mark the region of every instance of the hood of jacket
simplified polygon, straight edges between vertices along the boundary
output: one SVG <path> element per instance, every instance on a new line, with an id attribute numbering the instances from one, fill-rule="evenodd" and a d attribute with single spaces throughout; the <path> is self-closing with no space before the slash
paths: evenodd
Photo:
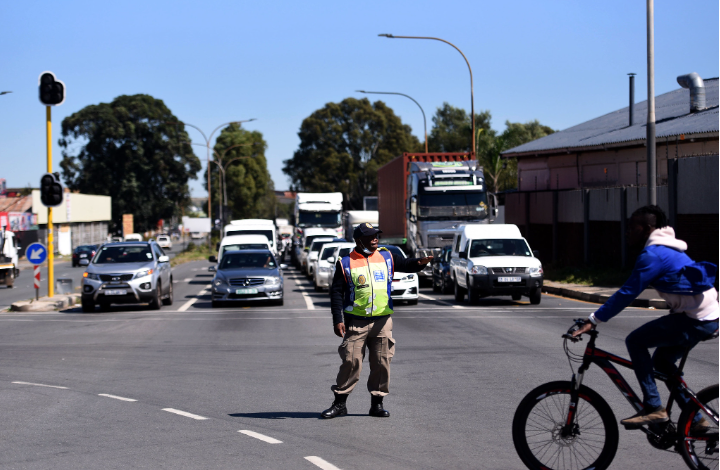
<path id="1" fill-rule="evenodd" d="M 662 228 L 653 230 L 650 235 L 645 245 L 646 248 L 652 245 L 658 245 L 665 246 L 683 252 L 687 251 L 687 243 L 681 240 L 675 238 L 675 233 L 673 227 L 667 226 Z"/>

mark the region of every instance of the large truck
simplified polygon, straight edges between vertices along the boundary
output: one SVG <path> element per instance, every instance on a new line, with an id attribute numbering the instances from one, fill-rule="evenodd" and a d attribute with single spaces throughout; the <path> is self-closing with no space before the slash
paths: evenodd
<path id="1" fill-rule="evenodd" d="M 301 262 L 300 256 L 305 242 L 305 231 L 310 228 L 324 228 L 323 233 L 333 237 L 342 237 L 342 207 L 343 197 L 342 193 L 305 193 L 297 192 L 294 208 L 295 231 L 293 239 L 292 262 L 299 266 Z"/>
<path id="2" fill-rule="evenodd" d="M 18 261 L 20 249 L 13 232 L 6 230 L 3 227 L 0 231 L 0 285 L 4 285 L 8 288 L 14 287 L 14 281 L 19 275 Z"/>
<path id="3" fill-rule="evenodd" d="M 378 211 L 364 211 L 348 211 L 343 214 L 343 228 L 344 238 L 349 241 L 353 241 L 353 232 L 356 226 L 362 223 L 369 223 L 379 229 L 379 216 Z"/>
<path id="4" fill-rule="evenodd" d="M 382 229 L 382 243 L 402 246 L 410 257 L 420 257 L 438 254 L 443 247 L 451 244 L 457 228 L 462 224 L 489 223 L 497 216 L 497 198 L 487 191 L 483 170 L 471 153 L 404 153 L 378 170 L 378 194 L 379 224 Z M 419 273 L 420 278 L 432 279 L 432 269 L 429 265 Z"/>

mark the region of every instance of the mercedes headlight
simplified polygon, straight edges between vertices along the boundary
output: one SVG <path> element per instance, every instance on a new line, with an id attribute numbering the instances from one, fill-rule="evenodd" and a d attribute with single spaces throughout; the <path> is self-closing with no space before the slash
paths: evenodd
<path id="1" fill-rule="evenodd" d="M 150 269 L 146 269 L 140 271 L 135 274 L 134 279 L 136 279 L 144 277 L 152 274 L 154 270 Z"/>
<path id="2" fill-rule="evenodd" d="M 529 272 L 532 277 L 538 277 L 543 275 L 543 271 L 542 267 L 531 267 L 530 269 L 529 267 Z"/>
<path id="3" fill-rule="evenodd" d="M 281 279 L 278 277 L 270 277 L 265 279 L 265 285 L 274 286 L 280 285 Z"/>
<path id="4" fill-rule="evenodd" d="M 225 283 L 224 279 L 216 277 L 214 281 L 213 282 L 214 286 L 216 286 L 216 287 L 224 284 Z"/>
<path id="5" fill-rule="evenodd" d="M 473 274 L 488 274 L 487 268 L 484 266 L 478 265 L 474 265 L 469 271 Z"/>

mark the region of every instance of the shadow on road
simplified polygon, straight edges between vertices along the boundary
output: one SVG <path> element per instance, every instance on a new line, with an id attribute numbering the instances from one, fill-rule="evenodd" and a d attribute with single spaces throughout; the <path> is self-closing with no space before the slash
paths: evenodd
<path id="1" fill-rule="evenodd" d="M 240 413 L 228 414 L 232 417 L 250 418 L 265 419 L 287 419 L 291 418 L 308 419 L 322 419 L 320 416 L 320 412 L 263 412 L 259 413 Z M 368 416 L 365 414 L 349 414 L 346 416 Z"/>

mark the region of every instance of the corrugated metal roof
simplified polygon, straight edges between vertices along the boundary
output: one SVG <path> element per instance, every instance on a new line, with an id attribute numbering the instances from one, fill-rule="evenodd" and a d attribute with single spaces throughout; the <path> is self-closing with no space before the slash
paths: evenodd
<path id="1" fill-rule="evenodd" d="M 629 107 L 624 108 L 553 134 L 503 152 L 504 156 L 529 152 L 544 152 L 555 149 L 561 150 L 604 145 L 646 139 L 647 100 L 635 105 L 633 126 L 628 126 L 629 116 Z M 656 112 L 656 137 L 660 138 L 685 134 L 692 134 L 718 132 L 719 125 L 718 104 L 718 78 L 704 80 L 706 92 L 706 110 L 690 114 L 690 93 L 688 89 L 682 88 L 657 96 L 655 100 Z"/>

